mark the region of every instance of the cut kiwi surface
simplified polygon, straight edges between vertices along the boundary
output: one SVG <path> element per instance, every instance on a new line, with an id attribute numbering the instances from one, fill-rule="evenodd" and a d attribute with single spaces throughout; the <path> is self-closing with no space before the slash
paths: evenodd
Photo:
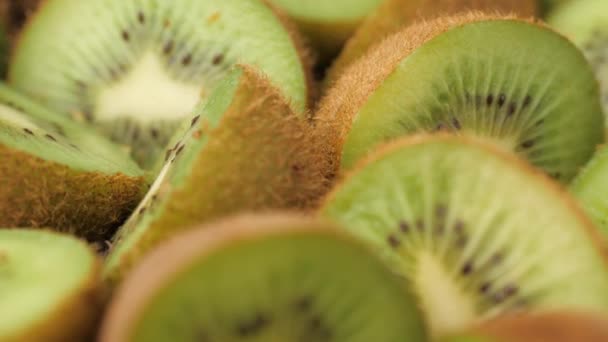
<path id="1" fill-rule="evenodd" d="M 605 195 L 608 194 L 608 147 L 604 146 L 599 149 L 591 160 L 581 171 L 573 181 L 570 186 L 570 190 L 580 203 L 587 213 L 593 220 L 605 236 L 608 236 L 608 197 Z"/>
<path id="2" fill-rule="evenodd" d="M 606 49 L 608 46 L 608 2 L 600 0 L 586 0 L 584 1 L 574 1 L 561 5 L 554 11 L 550 15 L 547 19 L 549 24 L 572 40 L 584 53 L 593 68 L 602 88 L 602 102 L 605 112 L 608 112 L 608 53 Z"/>
<path id="3" fill-rule="evenodd" d="M 335 122 L 333 145 L 341 156 L 342 167 L 347 169 L 380 143 L 414 132 L 449 131 L 456 134 L 466 133 L 491 138 L 499 145 L 518 154 L 560 181 L 569 181 L 592 155 L 596 145 L 604 140 L 604 121 L 597 82 L 589 65 L 580 51 L 570 42 L 552 30 L 541 25 L 508 17 L 498 17 L 481 13 L 470 13 L 453 17 L 444 17 L 414 25 L 390 37 L 349 69 L 322 101 L 316 116 L 319 122 Z M 557 67 L 547 60 L 557 61 L 562 67 Z"/>
<path id="4" fill-rule="evenodd" d="M 112 301 L 101 329 L 101 342 L 142 341 L 261 341 L 350 341 L 413 341 L 426 341 L 424 327 L 413 296 L 404 285 L 369 248 L 328 223 L 281 214 L 262 216 L 241 216 L 190 231 L 174 238 L 151 253 L 120 287 Z"/>
<path id="5" fill-rule="evenodd" d="M 439 336 L 465 328 L 469 324 L 520 310 L 536 312 L 557 308 L 568 308 L 608 313 L 608 266 L 603 248 L 605 242 L 571 198 L 546 176 L 530 167 L 514 155 L 478 138 L 440 134 L 408 137 L 390 144 L 358 167 L 325 200 L 320 212 L 321 216 L 333 219 L 354 234 L 370 242 L 400 274 L 412 284 L 433 336 Z"/>
<path id="6" fill-rule="evenodd" d="M 271 0 L 271 2 L 286 12 L 290 17 L 294 19 L 301 29 L 307 35 L 323 56 L 330 57 L 334 55 L 338 52 L 342 45 L 350 36 L 364 18 L 376 8 L 384 0 L 339 0 L 335 1 L 315 0 L 311 1 L 291 0 Z"/>
<path id="7" fill-rule="evenodd" d="M 85 243 L 69 236 L 46 231 L 19 229 L 0 229 L 0 340 L 7 342 L 40 341 L 89 341 L 101 308 L 98 292 L 99 274 L 99 266 L 95 256 Z"/>
<path id="8" fill-rule="evenodd" d="M 510 315 L 486 322 L 465 332 L 440 340 L 440 342 L 560 342 L 603 342 L 608 341 L 608 318 L 604 316 L 594 315 L 578 312 L 551 312 L 542 314 L 532 314 Z"/>
<path id="9" fill-rule="evenodd" d="M 531 17 L 537 13 L 537 0 L 386 0 L 362 22 L 332 65 L 324 82 L 326 86 L 331 85 L 351 64 L 364 55 L 373 46 L 386 37 L 398 31 L 405 26 L 420 20 L 427 20 L 440 16 L 451 15 L 472 10 L 479 10 L 507 14 L 514 13 L 523 17 Z"/>
<path id="10" fill-rule="evenodd" d="M 105 272 L 109 280 L 117 279 L 144 253 L 164 238 L 197 223 L 233 213 L 237 211 L 291 208 L 307 209 L 325 192 L 327 183 L 324 179 L 329 169 L 319 140 L 315 139 L 309 122 L 293 112 L 282 95 L 258 72 L 248 67 L 236 67 L 217 87 L 213 95 L 198 108 L 188 130 L 166 153 L 166 162 L 149 192 L 115 238 L 114 246 L 107 260 Z"/>
<path id="11" fill-rule="evenodd" d="M 73 233 L 91 240 L 106 239 L 125 220 L 144 194 L 147 184 L 140 168 L 119 148 L 83 125 L 71 121 L 60 115 L 49 111 L 4 85 L 0 85 L 0 172 L 0 226 L 23 226 L 48 227 Z"/>
<path id="12" fill-rule="evenodd" d="M 153 165 L 181 120 L 186 119 L 200 99 L 206 98 L 217 83 L 236 62 L 254 65 L 267 74 L 272 83 L 283 91 L 297 111 L 303 112 L 307 104 L 309 93 L 305 71 L 295 43 L 279 19 L 267 5 L 257 0 L 182 0 L 92 1 L 70 0 L 48 0 L 40 7 L 21 35 L 11 63 L 9 78 L 13 85 L 59 112 L 67 113 L 93 123 L 114 140 L 131 146 L 136 160 L 146 167 Z"/>

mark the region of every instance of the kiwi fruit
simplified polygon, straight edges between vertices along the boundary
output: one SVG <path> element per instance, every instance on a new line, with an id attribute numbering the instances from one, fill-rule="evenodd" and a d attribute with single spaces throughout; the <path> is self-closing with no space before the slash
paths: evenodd
<path id="1" fill-rule="evenodd" d="M 439 336 L 459 331 L 471 324 L 513 312 L 537 312 L 556 308 L 608 313 L 608 265 L 604 248 L 605 242 L 577 205 L 560 186 L 519 158 L 483 138 L 443 134 L 404 137 L 386 145 L 360 163 L 325 199 L 319 214 L 338 223 L 353 234 L 369 242 L 399 274 L 411 284 L 432 335 Z"/>
<path id="2" fill-rule="evenodd" d="M 23 229 L 0 229 L 0 340 L 4 342 L 49 341 L 67 341 L 74 342 L 90 340 L 101 310 L 99 291 L 99 264 L 93 252 L 82 242 L 70 236 L 47 231 Z"/>
<path id="3" fill-rule="evenodd" d="M 568 182 L 591 157 L 595 148 L 604 138 L 604 121 L 597 82 L 591 68 L 580 51 L 566 39 L 543 25 L 510 17 L 473 12 L 466 14 L 421 22 L 403 30 L 388 38 L 346 72 L 321 102 L 315 117 L 333 131 L 328 145 L 335 147 L 335 159 L 341 159 L 342 168 L 348 169 L 377 145 L 403 135 L 419 132 L 447 131 L 456 134 L 472 134 L 493 139 L 497 145 L 518 154 L 560 181 Z M 549 60 L 559 61 L 560 67 L 554 66 Z"/>
<path id="4" fill-rule="evenodd" d="M 106 135 L 115 141 L 132 147 L 132 156 L 145 168 L 152 166 L 164 150 L 166 144 L 182 120 L 186 120 L 197 103 L 208 96 L 219 80 L 238 62 L 257 66 L 282 91 L 298 112 L 304 112 L 310 95 L 306 71 L 294 39 L 271 9 L 260 0 L 177 0 L 169 1 L 147 0 L 128 1 L 120 0 L 92 1 L 70 0 L 48 0 L 41 5 L 20 35 L 9 69 L 9 80 L 11 84 L 54 110 L 94 124 Z"/>
<path id="5" fill-rule="evenodd" d="M 585 166 L 572 182 L 568 188 L 585 210 L 589 217 L 593 220 L 604 235 L 608 236 L 608 199 L 606 195 L 608 191 L 608 147 L 602 146 L 596 153 L 589 163 Z"/>
<path id="6" fill-rule="evenodd" d="M 453 15 L 472 10 L 479 10 L 507 14 L 514 13 L 523 17 L 531 17 L 537 13 L 537 0 L 385 0 L 375 11 L 364 20 L 348 41 L 338 57 L 329 70 L 325 82 L 325 86 L 331 85 L 351 64 L 364 55 L 373 46 L 385 38 L 404 27 L 420 20 L 436 18 L 440 16 Z"/>
<path id="7" fill-rule="evenodd" d="M 334 1 L 316 0 L 310 1 L 288 0 L 269 0 L 276 6 L 280 8 L 295 21 L 301 30 L 315 47 L 320 54 L 323 61 L 329 60 L 337 54 L 346 40 L 350 37 L 355 30 L 368 14 L 372 12 L 384 0 L 340 0 Z"/>
<path id="8" fill-rule="evenodd" d="M 608 76 L 605 74 L 608 69 L 608 53 L 604 50 L 608 43 L 608 24 L 606 24 L 608 17 L 608 5 L 605 1 L 599 0 L 587 0 L 583 1 L 574 1 L 566 3 L 552 12 L 547 19 L 549 24 L 572 40 L 583 52 L 592 66 L 599 81 L 601 86 L 602 104 L 605 112 L 608 112 Z"/>
<path id="9" fill-rule="evenodd" d="M 102 240 L 111 236 L 137 205 L 145 193 L 148 185 L 143 172 L 121 149 L 87 127 L 48 110 L 8 87 L 0 84 L 0 175 L 0 226 L 21 226 L 48 227 L 72 233 L 92 241 Z"/>
<path id="10" fill-rule="evenodd" d="M 166 162 L 148 193 L 115 237 L 104 270 L 105 277 L 114 285 L 145 252 L 169 236 L 198 223 L 245 210 L 292 209 L 306 210 L 312 207 L 325 192 L 328 184 L 326 176 L 330 167 L 323 152 L 322 140 L 316 139 L 309 122 L 294 112 L 278 89 L 272 86 L 269 79 L 252 67 L 240 66 L 232 70 L 218 86 L 212 95 L 198 107 L 187 131 L 166 153 Z"/>
<path id="11" fill-rule="evenodd" d="M 595 315 L 578 312 L 564 312 L 550 312 L 539 314 L 530 314 L 510 315 L 486 322 L 478 326 L 469 329 L 465 332 L 440 340 L 440 342 L 564 342 L 603 342 L 608 341 L 608 319 L 604 316 Z"/>
<path id="12" fill-rule="evenodd" d="M 286 214 L 264 214 L 233 217 L 178 235 L 149 254 L 118 289 L 110 304 L 101 328 L 100 342 L 211 341 L 367 341 L 426 341 L 424 326 L 413 296 L 404 285 L 368 247 L 333 225 L 322 221 Z"/>

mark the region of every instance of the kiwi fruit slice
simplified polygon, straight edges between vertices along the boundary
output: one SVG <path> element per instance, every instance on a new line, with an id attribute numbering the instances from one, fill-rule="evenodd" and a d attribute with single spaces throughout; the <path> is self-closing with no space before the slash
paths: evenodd
<path id="1" fill-rule="evenodd" d="M 324 200 L 319 214 L 342 225 L 352 233 L 373 245 L 392 267 L 411 283 L 416 293 L 430 331 L 436 336 L 461 330 L 470 324 L 511 312 L 526 311 L 533 312 L 556 308 L 588 310 L 592 312 L 608 313 L 608 264 L 603 249 L 605 242 L 575 203 L 556 183 L 512 154 L 481 138 L 445 134 L 419 135 L 399 139 L 382 148 L 363 162 Z"/>
<path id="2" fill-rule="evenodd" d="M 548 312 L 540 314 L 530 314 L 510 315 L 486 322 L 478 326 L 469 329 L 465 332 L 440 340 L 440 342 L 564 342 L 603 342 L 608 341 L 608 317 L 578 312 L 563 312 Z"/>
<path id="3" fill-rule="evenodd" d="M 113 0 L 103 2 L 74 0 L 49 0 L 42 4 L 19 37 L 19 42 L 13 54 L 9 74 L 10 84 L 57 111 L 93 123 L 109 137 L 132 148 L 133 157 L 144 167 L 150 167 L 163 152 L 166 144 L 182 120 L 187 119 L 200 99 L 207 97 L 213 88 L 236 62 L 254 65 L 267 75 L 273 84 L 283 91 L 296 111 L 303 112 L 308 102 L 307 75 L 295 43 L 281 21 L 268 6 L 258 0 L 176 0 L 172 1 L 142 0 L 133 1 Z"/>
<path id="4" fill-rule="evenodd" d="M 572 182 L 569 188 L 571 192 L 585 210 L 590 218 L 593 220 L 604 235 L 608 236 L 608 199 L 606 195 L 608 192 L 608 147 L 602 146 L 596 153 L 589 163 L 585 166 Z"/>
<path id="5" fill-rule="evenodd" d="M 281 93 L 258 71 L 248 66 L 238 66 L 218 85 L 212 95 L 197 108 L 188 130 L 166 153 L 166 162 L 149 192 L 116 236 L 104 269 L 105 277 L 114 284 L 146 251 L 169 236 L 198 223 L 245 210 L 285 209 L 290 208 L 304 210 L 313 206 L 326 190 L 329 165 L 323 151 L 322 140 L 316 139 L 309 122 L 293 111 Z"/>
<path id="6" fill-rule="evenodd" d="M 338 57 L 333 63 L 327 74 L 325 86 L 331 85 L 351 64 L 364 55 L 371 47 L 390 35 L 398 31 L 405 26 L 421 20 L 428 20 L 440 16 L 451 15 L 472 10 L 479 10 L 506 14 L 515 13 L 523 17 L 531 17 L 537 13 L 537 0 L 386 0 L 364 20 L 348 41 Z"/>
<path id="7" fill-rule="evenodd" d="M 149 342 L 162 341 L 339 341 L 426 341 L 424 326 L 413 296 L 404 285 L 368 247 L 332 225 L 324 222 L 285 214 L 239 216 L 187 232 L 173 238 L 148 255 L 120 287 L 111 302 L 102 325 L 100 342 L 143 341 Z"/>
<path id="8" fill-rule="evenodd" d="M 111 236 L 136 206 L 145 193 L 148 184 L 141 169 L 119 148 L 87 127 L 47 110 L 5 85 L 0 85 L 0 192 L 0 226 L 20 226 L 49 227 L 59 230 L 73 233 L 93 241 L 102 240 Z"/>
<path id="9" fill-rule="evenodd" d="M 375 9 L 384 0 L 342 0 L 332 1 L 316 0 L 310 1 L 288 0 L 270 0 L 274 5 L 279 7 L 297 23 L 299 27 L 306 35 L 321 55 L 323 59 L 328 59 L 337 54 L 344 43 L 352 34 L 365 17 Z"/>
<path id="10" fill-rule="evenodd" d="M 0 229 L 0 340 L 5 342 L 42 341 L 90 341 L 101 309 L 99 292 L 99 264 L 94 254 L 85 243 L 70 236 L 47 231 L 19 229 Z"/>
<path id="11" fill-rule="evenodd" d="M 583 52 L 592 66 L 600 83 L 602 96 L 601 100 L 605 112 L 608 112 L 608 53 L 604 50 L 608 43 L 608 3 L 601 0 L 587 0 L 583 1 L 574 1 L 566 3 L 559 7 L 551 13 L 547 19 L 549 24 L 572 40 Z"/>
<path id="12" fill-rule="evenodd" d="M 448 131 L 457 134 L 471 134 L 491 138 L 499 145 L 518 154 L 560 181 L 568 182 L 591 157 L 595 148 L 604 138 L 604 121 L 597 83 L 591 68 L 580 51 L 570 42 L 549 28 L 536 23 L 513 18 L 475 12 L 452 17 L 444 17 L 416 24 L 389 37 L 345 73 L 322 101 L 316 115 L 319 122 L 334 122 L 334 140 L 327 144 L 335 147 L 343 168 L 348 169 L 377 145 L 399 136 L 416 132 Z M 557 67 L 547 60 L 557 60 L 563 67 Z"/>

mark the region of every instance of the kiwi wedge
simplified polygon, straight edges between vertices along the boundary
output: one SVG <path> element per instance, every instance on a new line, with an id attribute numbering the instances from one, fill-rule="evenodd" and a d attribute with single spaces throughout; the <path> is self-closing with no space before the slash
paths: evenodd
<path id="1" fill-rule="evenodd" d="M 344 43 L 352 34 L 365 17 L 375 9 L 384 0 L 336 0 L 332 1 L 318 0 L 307 1 L 295 0 L 269 0 L 275 5 L 279 7 L 297 23 L 299 27 L 306 35 L 321 55 L 322 59 L 328 59 L 337 54 Z"/>
<path id="2" fill-rule="evenodd" d="M 4 342 L 47 341 L 90 341 L 101 309 L 99 291 L 99 265 L 94 253 L 82 242 L 72 237 L 47 231 L 19 229 L 0 229 L 0 340 Z"/>
<path id="3" fill-rule="evenodd" d="M 593 315 L 579 312 L 551 312 L 540 314 L 533 314 L 511 315 L 486 322 L 478 326 L 469 329 L 465 332 L 440 340 L 440 342 L 564 342 L 603 342 L 608 341 L 608 318 L 604 316 Z"/>
<path id="4" fill-rule="evenodd" d="M 19 37 L 19 42 L 13 54 L 9 72 L 10 83 L 55 110 L 91 122 L 115 141 L 130 146 L 134 158 L 144 167 L 150 167 L 163 152 L 166 144 L 181 121 L 188 118 L 196 104 L 206 97 L 233 65 L 238 62 L 257 66 L 282 91 L 298 112 L 304 112 L 310 92 L 307 86 L 307 75 L 295 43 L 281 21 L 266 4 L 258 0 L 176 0 L 168 1 L 148 0 L 126 1 L 122 0 L 96 1 L 66 0 L 49 0 L 42 4 Z"/>
<path id="5" fill-rule="evenodd" d="M 570 191 L 583 207 L 589 216 L 596 224 L 605 236 L 608 236 L 608 199 L 606 195 L 608 192 L 608 147 L 602 146 L 596 153 L 589 163 L 585 166 L 572 182 L 569 187 Z"/>
<path id="6" fill-rule="evenodd" d="M 0 194 L 0 226 L 21 226 L 48 227 L 72 233 L 92 241 L 102 240 L 111 236 L 137 205 L 145 193 L 148 184 L 141 169 L 119 148 L 87 127 L 46 109 L 6 86 L 0 84 Z"/>
<path id="7" fill-rule="evenodd" d="M 608 112 L 608 53 L 605 48 L 608 44 L 608 2 L 600 0 L 587 0 L 583 1 L 575 1 L 569 2 L 557 7 L 549 16 L 547 20 L 550 25 L 565 35 L 575 43 L 583 52 L 592 66 L 601 85 L 602 103 L 605 112 Z"/>
<path id="8" fill-rule="evenodd" d="M 470 134 L 491 138 L 499 145 L 518 154 L 560 181 L 568 182 L 592 156 L 595 146 L 604 140 L 604 122 L 597 82 L 591 68 L 580 51 L 566 39 L 543 25 L 506 16 L 498 16 L 475 12 L 452 17 L 444 17 L 416 24 L 389 37 L 345 73 L 322 101 L 316 115 L 319 122 L 334 122 L 334 140 L 328 144 L 334 147 L 344 169 L 349 169 L 377 145 L 403 135 L 419 132 L 447 131 L 457 134 Z M 557 61 L 564 67 L 557 67 L 548 60 Z"/>
<path id="9" fill-rule="evenodd" d="M 369 248 L 332 225 L 321 221 L 283 214 L 240 216 L 193 230 L 173 238 L 148 255 L 120 287 L 111 302 L 102 326 L 100 342 L 214 341 L 320 341 L 395 341 L 426 341 L 424 326 L 413 296 L 404 285 Z"/>
<path id="10" fill-rule="evenodd" d="M 320 211 L 320 216 L 332 219 L 374 246 L 393 268 L 412 284 L 433 336 L 459 331 L 470 324 L 511 312 L 524 311 L 534 312 L 557 308 L 588 310 L 592 312 L 608 313 L 608 263 L 602 249 L 605 242 L 572 199 L 546 176 L 518 158 L 484 139 L 446 134 L 405 137 L 386 146 L 358 166 L 325 200 Z"/>
<path id="11" fill-rule="evenodd" d="M 209 98 L 198 107 L 187 131 L 166 153 L 166 162 L 148 193 L 116 236 L 104 269 L 105 275 L 112 283 L 121 278 L 137 259 L 163 239 L 195 224 L 244 210 L 281 209 L 285 208 L 304 209 L 310 208 L 325 191 L 327 186 L 326 175 L 329 169 L 320 140 L 316 139 L 309 122 L 294 112 L 278 89 L 272 86 L 267 78 L 254 69 L 244 66 L 239 66 L 229 73 Z"/>
<path id="12" fill-rule="evenodd" d="M 365 19 L 347 42 L 340 54 L 329 69 L 325 82 L 325 86 L 331 85 L 351 64 L 364 55 L 370 48 L 390 35 L 397 32 L 405 26 L 421 20 L 428 20 L 440 16 L 451 15 L 472 10 L 479 10 L 505 14 L 514 13 L 523 17 L 531 17 L 537 13 L 537 0 L 386 0 Z"/>

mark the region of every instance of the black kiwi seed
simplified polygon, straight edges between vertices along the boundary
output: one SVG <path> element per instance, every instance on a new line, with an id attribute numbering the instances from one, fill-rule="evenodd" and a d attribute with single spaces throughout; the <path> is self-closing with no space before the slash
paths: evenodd
<path id="1" fill-rule="evenodd" d="M 399 247 L 401 242 L 400 241 L 395 235 L 392 234 L 388 236 L 387 240 L 389 244 L 392 248 L 397 248 Z"/>
<path id="2" fill-rule="evenodd" d="M 138 21 L 142 24 L 146 23 L 145 22 L 145 17 L 143 13 L 142 12 L 138 12 Z"/>
<path id="3" fill-rule="evenodd" d="M 129 42 L 130 38 L 129 32 L 125 30 L 123 30 L 121 34 L 122 35 L 122 39 L 126 42 Z"/>
<path id="4" fill-rule="evenodd" d="M 49 134 L 45 134 L 45 137 L 50 140 L 55 142 L 57 141 L 56 138 Z"/>
<path id="5" fill-rule="evenodd" d="M 531 96 L 530 95 L 526 95 L 523 102 L 522 107 L 522 109 L 524 109 L 529 106 L 532 100 Z"/>
<path id="6" fill-rule="evenodd" d="M 252 321 L 244 323 L 237 328 L 238 335 L 244 337 L 254 335 L 261 331 L 271 321 L 262 314 L 258 314 Z"/>
<path id="7" fill-rule="evenodd" d="M 504 105 L 506 101 L 506 96 L 504 94 L 500 94 L 498 98 L 498 102 L 497 103 L 499 108 L 502 108 L 503 104 Z"/>
<path id="8" fill-rule="evenodd" d="M 403 233 L 407 234 L 409 232 L 410 228 L 409 224 L 405 221 L 400 221 L 399 226 L 400 231 Z"/>
<path id="9" fill-rule="evenodd" d="M 224 57 L 224 55 L 222 54 L 218 54 L 214 56 L 212 62 L 213 65 L 218 65 L 223 61 Z"/>
<path id="10" fill-rule="evenodd" d="M 191 122 L 191 127 L 194 127 L 200 118 L 200 115 L 198 115 L 194 117 Z"/>
<path id="11" fill-rule="evenodd" d="M 306 312 L 310 310 L 312 306 L 312 300 L 311 298 L 307 296 L 303 296 L 296 301 L 295 306 L 298 312 Z"/>
<path id="12" fill-rule="evenodd" d="M 191 54 L 187 54 L 182 60 L 181 62 L 183 66 L 187 66 L 191 63 L 192 59 L 192 55 Z"/>
<path id="13" fill-rule="evenodd" d="M 489 291 L 491 287 L 491 283 L 489 282 L 485 282 L 480 286 L 479 291 L 480 293 L 487 294 Z"/>
<path id="14" fill-rule="evenodd" d="M 486 104 L 489 106 L 493 104 L 494 98 L 492 94 L 489 94 L 486 99 Z"/>
<path id="15" fill-rule="evenodd" d="M 174 44 L 172 40 L 169 40 L 165 45 L 163 48 L 163 52 L 165 55 L 169 55 L 172 52 Z"/>
<path id="16" fill-rule="evenodd" d="M 522 148 L 528 149 L 534 146 L 535 143 L 534 140 L 528 140 L 524 141 L 521 145 Z"/>
<path id="17" fill-rule="evenodd" d="M 474 270 L 472 262 L 469 261 L 464 264 L 461 270 L 461 273 L 466 276 L 471 274 L 473 271 Z"/>
<path id="18" fill-rule="evenodd" d="M 30 135 L 34 135 L 34 134 L 31 130 L 27 128 L 23 128 L 23 131 L 28 134 Z"/>
<path id="19" fill-rule="evenodd" d="M 516 103 L 512 102 L 509 105 L 507 113 L 507 117 L 511 117 L 515 112 L 516 110 Z"/>

